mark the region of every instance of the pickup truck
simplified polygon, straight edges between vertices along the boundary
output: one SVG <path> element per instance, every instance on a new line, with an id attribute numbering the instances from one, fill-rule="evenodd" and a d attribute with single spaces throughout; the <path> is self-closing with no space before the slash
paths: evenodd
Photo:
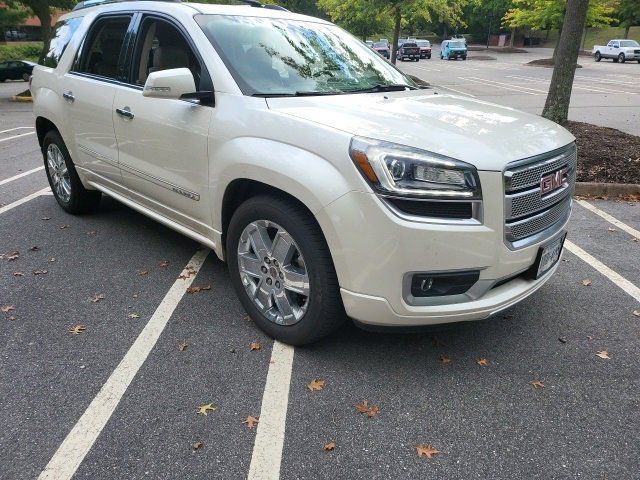
<path id="1" fill-rule="evenodd" d="M 398 57 L 402 62 L 406 59 L 413 61 L 419 61 L 421 56 L 420 47 L 414 42 L 404 42 L 400 47 L 398 51 Z"/>
<path id="2" fill-rule="evenodd" d="M 640 45 L 636 40 L 618 39 L 610 40 L 606 46 L 600 45 L 595 45 L 593 48 L 593 55 L 596 62 L 598 62 L 603 58 L 611 58 L 616 63 L 624 63 L 628 60 L 637 60 L 640 64 Z"/>

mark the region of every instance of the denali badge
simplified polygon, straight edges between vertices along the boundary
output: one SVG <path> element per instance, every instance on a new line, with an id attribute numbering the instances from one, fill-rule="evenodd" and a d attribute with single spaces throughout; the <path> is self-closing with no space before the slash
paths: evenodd
<path id="1" fill-rule="evenodd" d="M 564 178 L 568 169 L 564 168 L 560 170 L 542 177 L 540 183 L 541 195 L 545 195 L 549 193 L 554 191 L 563 186 Z"/>

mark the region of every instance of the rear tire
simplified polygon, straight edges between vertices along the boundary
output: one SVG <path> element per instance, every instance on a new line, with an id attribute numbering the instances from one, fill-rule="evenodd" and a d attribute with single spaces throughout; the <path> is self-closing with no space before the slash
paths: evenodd
<path id="1" fill-rule="evenodd" d="M 51 129 L 44 137 L 42 148 L 46 174 L 53 193 L 59 205 L 67 212 L 71 214 L 78 214 L 85 213 L 95 210 L 101 200 L 101 192 L 86 189 L 82 184 L 63 140 L 59 133 Z"/>
<path id="2" fill-rule="evenodd" d="M 337 277 L 330 252 L 319 226 L 313 216 L 295 203 L 274 195 L 261 195 L 245 201 L 234 213 L 227 232 L 226 247 L 228 266 L 234 288 L 243 306 L 255 323 L 268 335 L 287 344 L 300 345 L 314 342 L 330 334 L 342 325 L 346 318 Z M 279 244 L 288 246 L 287 253 L 276 263 L 277 249 L 273 249 L 276 233 L 292 242 Z M 287 284 L 287 277 L 292 272 L 297 272 L 297 277 L 306 276 L 306 295 L 294 291 L 301 282 Z M 286 305 L 294 307 L 293 314 L 285 315 L 286 308 L 281 308 L 278 302 L 279 295 L 285 295 Z M 238 261 L 239 256 L 243 262 L 242 272 Z M 276 285 L 277 278 L 281 278 L 282 285 Z"/>

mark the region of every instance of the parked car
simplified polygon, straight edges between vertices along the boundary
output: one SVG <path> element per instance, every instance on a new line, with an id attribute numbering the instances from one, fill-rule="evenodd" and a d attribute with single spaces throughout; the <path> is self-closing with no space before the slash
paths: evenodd
<path id="1" fill-rule="evenodd" d="M 14 60 L 0 63 L 0 82 L 4 82 L 7 80 L 21 80 L 28 81 L 36 64 L 32 62 L 24 60 Z"/>
<path id="2" fill-rule="evenodd" d="M 399 47 L 397 56 L 402 62 L 408 59 L 411 61 L 419 61 L 421 56 L 420 47 L 418 47 L 417 43 L 411 42 L 405 42 Z"/>
<path id="3" fill-rule="evenodd" d="M 453 39 L 451 40 L 444 40 L 441 45 L 440 58 L 449 60 L 453 59 L 462 58 L 462 60 L 466 60 L 467 56 L 467 49 L 466 44 L 463 40 Z"/>
<path id="4" fill-rule="evenodd" d="M 611 58 L 615 62 L 625 63 L 628 60 L 637 60 L 640 64 L 640 45 L 636 40 L 615 39 L 614 40 L 610 40 L 606 46 L 596 45 L 593 48 L 593 54 L 596 62 L 599 62 L 603 58 Z"/>
<path id="5" fill-rule="evenodd" d="M 551 278 L 559 263 L 572 203 L 576 166 L 575 138 L 559 125 L 536 115 L 433 89 L 419 89 L 413 81 L 350 34 L 326 21 L 283 11 L 247 6 L 149 1 L 107 3 L 77 8 L 59 18 L 44 65 L 35 67 L 32 84 L 35 125 L 49 183 L 60 207 L 72 215 L 96 210 L 103 193 L 209 247 L 228 265 L 229 277 L 246 312 L 267 334 L 290 344 L 305 344 L 331 333 L 348 317 L 363 325 L 400 327 L 485 319 L 527 298 Z"/>
<path id="6" fill-rule="evenodd" d="M 365 43 L 365 44 L 371 48 L 373 48 L 374 44 L 374 42 L 370 40 L 366 40 Z"/>
<path id="7" fill-rule="evenodd" d="M 431 44 L 429 40 L 417 40 L 416 42 L 418 46 L 420 49 L 420 58 L 431 59 Z"/>
<path id="8" fill-rule="evenodd" d="M 390 49 L 387 43 L 383 42 L 377 42 L 373 45 L 372 49 L 385 58 L 388 59 L 390 58 Z"/>

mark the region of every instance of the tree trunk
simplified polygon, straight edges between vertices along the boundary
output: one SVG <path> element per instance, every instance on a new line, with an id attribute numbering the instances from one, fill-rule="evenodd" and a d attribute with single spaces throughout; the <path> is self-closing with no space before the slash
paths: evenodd
<path id="1" fill-rule="evenodd" d="M 47 1 L 40 2 L 36 5 L 32 6 L 32 9 L 39 20 L 41 25 L 41 32 L 43 44 L 43 48 L 40 54 L 38 63 L 42 63 L 46 54 L 48 53 L 50 44 L 51 30 L 51 12 Z"/>
<path id="2" fill-rule="evenodd" d="M 558 37 L 556 44 L 554 48 L 553 56 L 552 57 L 554 61 L 555 62 L 557 54 L 558 48 L 562 35 L 564 24 L 564 20 L 566 16 L 566 9 L 563 15 L 563 19 L 559 26 Z"/>
<path id="3" fill-rule="evenodd" d="M 516 29 L 514 27 L 511 31 L 510 39 L 509 43 L 509 47 L 513 47 L 514 45 L 514 41 Z"/>
<path id="4" fill-rule="evenodd" d="M 572 88 L 580 45 L 581 33 L 585 25 L 587 11 L 589 0 L 568 0 L 562 31 L 556 49 L 557 55 L 548 94 L 542 116 L 546 118 L 561 124 L 567 121 Z"/>
<path id="5" fill-rule="evenodd" d="M 581 45 L 581 49 L 584 50 L 586 41 L 587 29 L 586 25 L 583 31 Z"/>
<path id="6" fill-rule="evenodd" d="M 401 9 L 400 5 L 396 5 L 394 14 L 395 16 L 395 20 L 393 40 L 392 49 L 391 59 L 391 63 L 395 65 L 396 64 L 397 56 L 398 43 L 399 39 L 401 24 Z"/>
<path id="7" fill-rule="evenodd" d="M 625 27 L 624 39 L 628 39 L 628 38 L 630 27 L 631 26 L 630 23 L 625 26 Z"/>

